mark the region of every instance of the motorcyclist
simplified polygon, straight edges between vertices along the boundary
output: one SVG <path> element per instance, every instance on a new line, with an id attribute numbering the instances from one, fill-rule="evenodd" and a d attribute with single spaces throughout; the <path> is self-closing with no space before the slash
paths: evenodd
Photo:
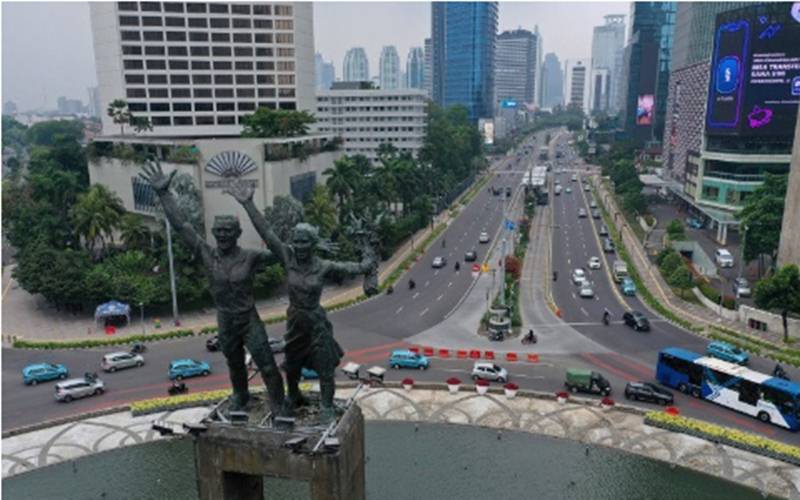
<path id="1" fill-rule="evenodd" d="M 416 285 L 415 281 L 413 279 L 409 279 L 408 284 L 409 289 L 414 289 Z"/>
<path id="2" fill-rule="evenodd" d="M 773 376 L 777 378 L 786 379 L 784 380 L 789 380 L 788 374 L 785 371 L 782 366 L 778 363 L 775 367 L 773 371 Z"/>
<path id="3" fill-rule="evenodd" d="M 605 325 L 609 325 L 610 321 L 610 311 L 609 313 L 608 309 L 605 309 L 603 314 L 603 318 L 602 320 Z"/>
<path id="4" fill-rule="evenodd" d="M 529 330 L 524 339 L 523 339 L 525 343 L 529 343 L 533 344 L 537 342 L 537 339 L 533 330 L 534 329 L 529 329 Z"/>
<path id="5" fill-rule="evenodd" d="M 458 261 L 456 261 L 454 265 L 455 271 L 459 271 L 460 269 L 460 262 Z"/>
<path id="6" fill-rule="evenodd" d="M 389 285 L 387 288 L 386 293 L 388 294 L 392 294 L 394 291 L 394 289 L 392 285 Z"/>

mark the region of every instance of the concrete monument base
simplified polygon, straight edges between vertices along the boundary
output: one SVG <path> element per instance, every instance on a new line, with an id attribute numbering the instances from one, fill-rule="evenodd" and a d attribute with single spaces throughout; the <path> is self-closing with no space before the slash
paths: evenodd
<path id="1" fill-rule="evenodd" d="M 265 413 L 264 394 L 253 394 L 252 410 L 247 411 L 247 423 L 231 421 L 224 402 L 203 421 L 204 429 L 195 435 L 195 458 L 200 500 L 264 500 L 264 476 L 309 482 L 311 500 L 365 500 L 365 481 L 364 420 L 360 409 L 356 404 L 338 405 L 341 411 L 336 421 L 329 425 L 322 424 L 317 415 L 318 401 L 313 400 L 314 394 L 308 395 L 310 404 L 300 409 L 294 422 L 271 422 Z"/>

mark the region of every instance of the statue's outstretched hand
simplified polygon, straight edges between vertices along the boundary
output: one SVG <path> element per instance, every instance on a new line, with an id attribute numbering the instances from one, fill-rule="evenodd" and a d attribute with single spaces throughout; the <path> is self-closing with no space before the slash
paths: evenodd
<path id="1" fill-rule="evenodd" d="M 229 187 L 223 190 L 223 192 L 232 196 L 239 202 L 242 203 L 252 200 L 254 192 L 254 187 L 250 184 L 241 180 L 239 180 L 230 185 Z"/>
<path id="2" fill-rule="evenodd" d="M 139 175 L 150 184 L 151 184 L 156 191 L 164 191 L 168 189 L 171 182 L 178 170 L 173 170 L 167 175 L 164 174 L 159 162 L 154 160 L 150 160 L 144 165 L 143 170 Z"/>

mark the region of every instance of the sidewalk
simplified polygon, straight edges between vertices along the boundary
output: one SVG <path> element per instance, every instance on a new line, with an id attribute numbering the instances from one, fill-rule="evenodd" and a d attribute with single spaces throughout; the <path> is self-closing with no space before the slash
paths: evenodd
<path id="1" fill-rule="evenodd" d="M 675 314 L 703 326 L 714 326 L 726 328 L 735 331 L 739 334 L 759 338 L 777 345 L 782 345 L 782 332 L 752 330 L 744 323 L 724 319 L 711 309 L 687 302 L 675 295 L 656 267 L 648 258 L 641 244 L 623 216 L 614 199 L 601 181 L 599 176 L 594 176 L 594 183 L 598 193 L 598 200 L 604 204 L 607 212 L 615 219 L 612 223 L 620 233 L 625 247 L 628 251 L 638 272 L 647 288 L 662 305 Z M 615 213 L 620 213 L 620 217 L 613 217 Z"/>

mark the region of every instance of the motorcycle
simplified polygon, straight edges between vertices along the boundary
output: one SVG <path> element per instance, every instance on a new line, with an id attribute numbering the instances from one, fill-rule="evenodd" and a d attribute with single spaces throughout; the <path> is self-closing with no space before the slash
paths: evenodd
<path id="1" fill-rule="evenodd" d="M 394 291 L 393 285 L 392 287 L 391 285 L 387 287 L 386 292 L 387 295 L 392 294 Z"/>
<path id="2" fill-rule="evenodd" d="M 130 352 L 133 354 L 139 354 L 143 353 L 147 351 L 147 347 L 144 344 L 140 343 L 135 343 L 131 348 Z"/>
<path id="3" fill-rule="evenodd" d="M 503 341 L 504 339 L 504 335 L 502 331 L 490 331 L 489 336 L 489 340 L 492 341 Z"/>
<path id="4" fill-rule="evenodd" d="M 777 364 L 774 369 L 773 372 L 773 376 L 787 381 L 791 381 L 788 375 L 781 365 Z"/>
<path id="5" fill-rule="evenodd" d="M 416 285 L 414 281 L 413 280 L 409 280 L 408 285 L 409 289 L 412 290 L 414 289 Z"/>
<path id="6" fill-rule="evenodd" d="M 455 270 L 455 271 L 459 271 L 460 269 L 460 263 L 457 261 L 454 266 Z"/>
<path id="7" fill-rule="evenodd" d="M 171 385 L 168 389 L 168 394 L 171 396 L 188 393 L 188 388 L 184 382 L 177 383 L 177 382 Z"/>
<path id="8" fill-rule="evenodd" d="M 525 345 L 532 344 L 536 344 L 538 340 L 538 339 L 533 331 L 534 330 L 529 330 L 528 334 L 522 339 L 522 344 Z"/>
<path id="9" fill-rule="evenodd" d="M 609 326 L 610 322 L 610 316 L 607 312 L 605 313 L 604 313 L 602 321 L 605 326 Z"/>

